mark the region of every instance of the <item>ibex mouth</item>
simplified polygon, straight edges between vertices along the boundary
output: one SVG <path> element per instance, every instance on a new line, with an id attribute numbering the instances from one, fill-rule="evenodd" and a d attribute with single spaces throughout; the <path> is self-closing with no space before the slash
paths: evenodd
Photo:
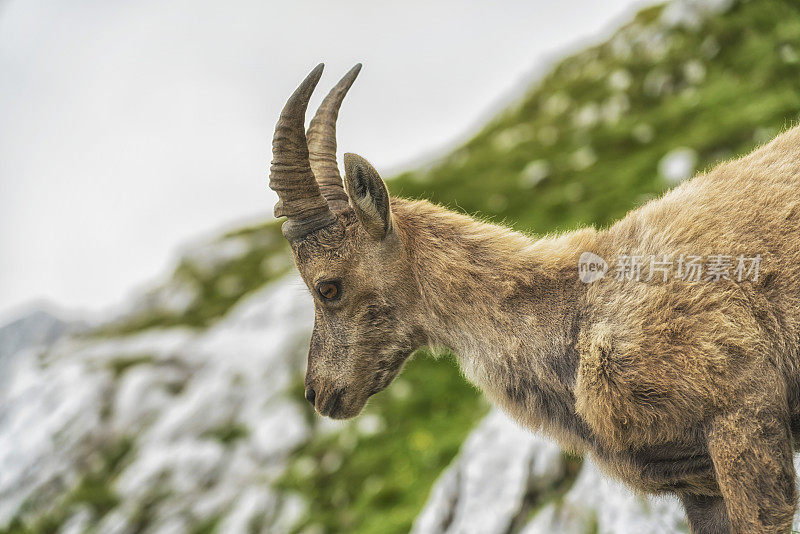
<path id="1" fill-rule="evenodd" d="M 337 416 L 341 410 L 342 400 L 344 392 L 344 389 L 336 389 L 323 401 L 318 403 L 317 410 L 319 414 L 325 416 L 333 418 L 339 418 Z"/>

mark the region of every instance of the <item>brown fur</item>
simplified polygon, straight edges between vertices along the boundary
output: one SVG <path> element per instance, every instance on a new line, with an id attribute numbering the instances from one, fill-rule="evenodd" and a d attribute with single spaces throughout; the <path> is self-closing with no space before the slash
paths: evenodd
<path id="1" fill-rule="evenodd" d="M 549 433 L 570 451 L 590 452 L 602 467 L 640 491 L 677 493 L 684 503 L 693 532 L 789 532 L 796 501 L 792 441 L 800 436 L 800 133 L 796 127 L 742 159 L 725 163 L 634 211 L 607 230 L 586 229 L 538 240 L 452 212 L 426 202 L 391 199 L 389 211 L 381 201 L 385 189 L 375 171 L 356 160 L 349 163 L 346 182 L 353 207 L 337 212 L 338 223 L 292 244 L 297 265 L 316 300 L 316 322 L 309 356 L 307 384 L 317 391 L 316 407 L 335 418 L 358 415 L 369 396 L 389 385 L 410 353 L 423 345 L 453 349 L 467 377 L 523 425 Z M 762 255 L 758 280 L 691 283 L 679 280 L 618 281 L 611 277 L 586 285 L 578 279 L 577 260 L 585 250 L 610 260 L 621 254 Z M 341 298 L 326 303 L 314 290 L 322 279 L 341 283 Z"/>

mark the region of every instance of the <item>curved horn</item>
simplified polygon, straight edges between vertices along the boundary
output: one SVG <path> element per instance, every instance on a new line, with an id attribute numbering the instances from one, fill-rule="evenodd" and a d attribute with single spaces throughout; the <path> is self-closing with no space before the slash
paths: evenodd
<path id="1" fill-rule="evenodd" d="M 274 208 L 275 217 L 287 216 L 287 220 L 282 227 L 283 234 L 291 241 L 334 223 L 336 219 L 320 191 L 309 163 L 309 157 L 304 127 L 305 114 L 309 98 L 321 76 L 324 64 L 320 64 L 312 71 L 289 98 L 282 111 L 276 127 L 273 139 L 273 159 L 271 164 L 269 185 L 278 195 L 279 199 Z"/>
<path id="2" fill-rule="evenodd" d="M 333 209 L 340 209 L 348 206 L 348 197 L 343 187 L 342 179 L 337 166 L 336 153 L 337 146 L 336 139 L 336 123 L 338 112 L 344 98 L 363 66 L 359 63 L 354 66 L 332 89 L 320 105 L 310 124 L 307 134 L 311 168 L 316 176 L 320 191 Z"/>

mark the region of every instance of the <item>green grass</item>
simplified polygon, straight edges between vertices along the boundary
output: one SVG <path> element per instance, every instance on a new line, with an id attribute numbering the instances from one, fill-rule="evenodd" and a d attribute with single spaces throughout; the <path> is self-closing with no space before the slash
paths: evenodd
<path id="1" fill-rule="evenodd" d="M 120 498 L 112 487 L 111 483 L 133 448 L 134 442 L 132 438 L 128 437 L 109 444 L 100 451 L 98 465 L 93 469 L 88 470 L 53 504 L 48 506 L 44 503 L 28 503 L 27 507 L 32 508 L 46 507 L 50 509 L 46 514 L 37 515 L 31 519 L 15 518 L 7 528 L 0 530 L 0 534 L 34 534 L 55 533 L 79 507 L 85 507 L 91 515 L 92 521 L 97 522 L 120 503 Z"/>
<path id="2" fill-rule="evenodd" d="M 244 425 L 235 421 L 231 421 L 206 431 L 204 436 L 215 440 L 226 446 L 230 445 L 240 439 L 247 437 L 249 434 L 249 429 Z"/>
<path id="3" fill-rule="evenodd" d="M 116 381 L 128 370 L 139 365 L 150 364 L 155 363 L 155 358 L 151 355 L 138 355 L 136 356 L 129 356 L 121 357 L 111 360 L 108 365 Z"/>
<path id="4" fill-rule="evenodd" d="M 800 110 L 800 91 L 797 86 L 800 64 L 786 51 L 800 51 L 800 11 L 789 2 L 766 0 L 739 4 L 727 14 L 710 20 L 701 31 L 673 30 L 669 35 L 663 60 L 650 60 L 645 50 L 634 50 L 629 58 L 616 57 L 610 41 L 576 54 L 560 63 L 518 103 L 499 116 L 462 147 L 429 170 L 405 172 L 389 184 L 394 194 L 428 198 L 458 210 L 507 223 L 519 229 L 541 233 L 587 225 L 606 226 L 646 200 L 663 193 L 670 186 L 658 177 L 658 161 L 672 149 L 686 146 L 697 151 L 700 170 L 723 159 L 744 153 L 796 121 Z M 628 110 L 616 120 L 581 126 L 573 124 L 574 113 L 593 102 L 601 108 L 618 98 L 627 101 Z M 671 89 L 658 96 L 645 88 L 649 74 L 656 71 L 665 73 L 671 80 Z M 541 161 L 549 171 L 538 183 L 525 186 L 521 172 L 533 161 Z M 631 86 L 624 90 L 611 89 L 609 80 L 611 73 L 627 71 Z M 640 25 L 656 19 L 660 6 L 644 10 L 633 24 Z M 693 64 L 704 70 L 703 81 L 692 82 L 684 71 Z M 561 113 L 551 111 L 554 94 L 566 103 Z M 636 139 L 637 128 L 651 131 L 652 139 Z M 580 153 L 593 154 L 594 161 L 575 161 Z M 504 136 L 513 138 L 517 131 L 516 145 L 500 143 Z"/>
<path id="5" fill-rule="evenodd" d="M 191 534 L 210 534 L 216 531 L 219 523 L 223 517 L 216 515 L 209 518 L 202 520 L 191 528 Z M 254 529 L 253 532 L 257 532 L 259 531 Z"/>

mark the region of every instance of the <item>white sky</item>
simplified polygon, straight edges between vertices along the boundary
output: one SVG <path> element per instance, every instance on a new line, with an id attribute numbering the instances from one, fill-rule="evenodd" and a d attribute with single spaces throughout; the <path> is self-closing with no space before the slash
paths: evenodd
<path id="1" fill-rule="evenodd" d="M 388 2 L 369 0 L 191 0 L 139 0 L 132 2 L 101 0 L 0 0 L 0 315 L 34 299 L 48 299 L 72 308 L 95 308 L 119 302 L 135 288 L 170 267 L 180 244 L 238 221 L 270 216 L 274 197 L 266 183 L 272 129 L 285 99 L 313 66 L 324 60 L 326 69 L 311 108 L 353 63 L 365 64 L 339 115 L 339 149 L 367 156 L 386 175 L 470 132 L 502 99 L 561 52 L 604 37 L 643 0 L 411 0 Z"/>

